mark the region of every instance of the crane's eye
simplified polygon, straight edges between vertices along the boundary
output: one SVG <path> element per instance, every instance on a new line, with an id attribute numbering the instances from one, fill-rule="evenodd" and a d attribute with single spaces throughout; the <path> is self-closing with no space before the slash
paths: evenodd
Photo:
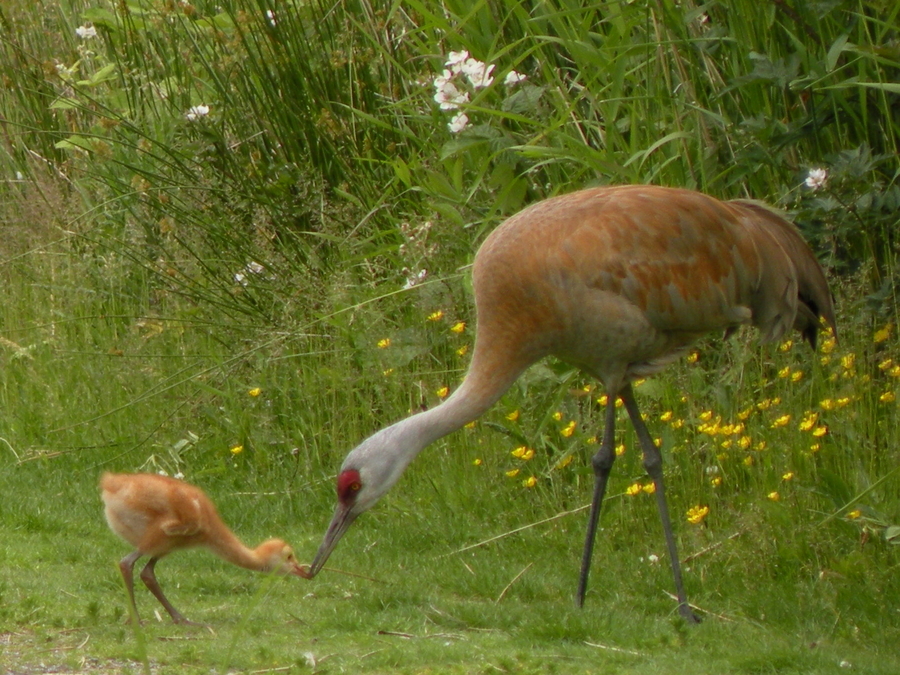
<path id="1" fill-rule="evenodd" d="M 337 484 L 337 492 L 339 500 L 342 502 L 355 499 L 356 495 L 362 488 L 362 482 L 358 471 L 351 469 L 343 471 L 338 477 Z"/>

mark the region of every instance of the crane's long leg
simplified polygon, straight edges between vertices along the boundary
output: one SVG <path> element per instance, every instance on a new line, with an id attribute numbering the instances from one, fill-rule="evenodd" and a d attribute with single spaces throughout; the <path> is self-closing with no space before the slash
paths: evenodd
<path id="1" fill-rule="evenodd" d="M 699 619 L 689 607 L 683 587 L 681 568 L 665 495 L 662 465 L 662 458 L 659 448 L 655 445 L 643 420 L 634 397 L 632 388 L 629 383 L 620 393 L 627 411 L 634 427 L 643 452 L 643 465 L 648 474 L 654 480 L 656 498 L 671 563 L 679 606 L 679 612 L 683 618 L 692 623 L 699 623 Z"/>
<path id="2" fill-rule="evenodd" d="M 140 622 L 137 611 L 134 593 L 133 570 L 135 563 L 142 555 L 140 551 L 136 550 L 122 559 L 119 564 L 120 571 L 124 580 L 133 612 L 127 621 L 129 624 L 133 617 L 139 624 Z"/>
<path id="3" fill-rule="evenodd" d="M 586 591 L 599 515 L 609 475 L 615 458 L 614 447 L 616 410 L 615 405 L 615 395 L 609 395 L 607 404 L 603 436 L 600 447 L 591 460 L 595 475 L 595 484 L 584 548 L 578 589 L 575 600 L 577 606 L 582 608 Z"/>
<path id="4" fill-rule="evenodd" d="M 141 579 L 147 587 L 168 612 L 175 623 L 180 624 L 194 624 L 186 618 L 168 601 L 156 579 L 154 568 L 156 563 L 160 558 L 152 556 L 141 572 Z"/>

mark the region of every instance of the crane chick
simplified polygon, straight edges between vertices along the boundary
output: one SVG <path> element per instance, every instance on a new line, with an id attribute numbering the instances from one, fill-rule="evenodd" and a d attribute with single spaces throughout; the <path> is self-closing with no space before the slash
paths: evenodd
<path id="1" fill-rule="evenodd" d="M 441 404 L 376 432 L 348 454 L 337 477 L 337 503 L 332 520 L 306 576 L 316 575 L 350 525 L 394 485 L 411 461 L 429 444 L 477 418 L 495 403 L 531 363 L 552 355 L 583 369 L 602 383 L 609 399 L 601 445 L 592 459 L 595 481 L 576 602 L 583 605 L 598 516 L 614 460 L 615 398 L 622 398 L 642 449 L 644 468 L 653 480 L 681 613 L 689 622 L 698 620 L 687 604 L 665 493 L 661 455 L 644 423 L 632 390 L 632 380 L 656 373 L 684 354 L 705 334 L 719 330 L 727 336 L 744 324 L 758 328 L 763 342 L 778 341 L 793 327 L 813 346 L 823 322 L 835 329 L 833 301 L 823 270 L 796 228 L 773 210 L 750 200 L 721 201 L 691 190 L 639 185 L 593 188 L 540 201 L 508 219 L 487 237 L 473 260 L 473 276 L 477 329 L 471 364 L 461 386 Z"/>
<path id="2" fill-rule="evenodd" d="M 137 549 L 120 560 L 119 566 L 127 588 L 134 615 L 137 616 L 133 584 L 133 567 L 141 556 L 151 557 L 140 574 L 142 581 L 167 611 L 176 624 L 191 624 L 166 598 L 155 576 L 155 564 L 164 556 L 175 550 L 194 547 L 205 547 L 224 560 L 244 568 L 258 571 L 305 576 L 290 547 L 281 539 L 267 540 L 254 549 L 247 548 L 222 521 L 213 503 L 201 489 L 183 481 L 155 474 L 122 474 L 104 473 L 99 481 L 106 519 L 112 531 Z"/>

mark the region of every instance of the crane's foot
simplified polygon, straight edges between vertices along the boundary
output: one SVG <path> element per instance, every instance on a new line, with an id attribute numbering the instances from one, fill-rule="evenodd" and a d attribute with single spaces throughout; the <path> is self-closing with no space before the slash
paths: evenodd
<path id="1" fill-rule="evenodd" d="M 691 609 L 687 603 L 681 603 L 679 606 L 679 613 L 682 617 L 687 623 L 695 625 L 701 623 L 700 617 Z"/>

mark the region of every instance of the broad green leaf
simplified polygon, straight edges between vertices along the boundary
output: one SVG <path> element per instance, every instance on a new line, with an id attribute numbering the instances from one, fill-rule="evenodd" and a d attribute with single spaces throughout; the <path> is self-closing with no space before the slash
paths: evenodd
<path id="1" fill-rule="evenodd" d="M 94 148 L 93 143 L 90 139 L 77 135 L 73 135 L 65 139 L 55 143 L 54 147 L 65 150 L 74 150 L 93 151 Z"/>

